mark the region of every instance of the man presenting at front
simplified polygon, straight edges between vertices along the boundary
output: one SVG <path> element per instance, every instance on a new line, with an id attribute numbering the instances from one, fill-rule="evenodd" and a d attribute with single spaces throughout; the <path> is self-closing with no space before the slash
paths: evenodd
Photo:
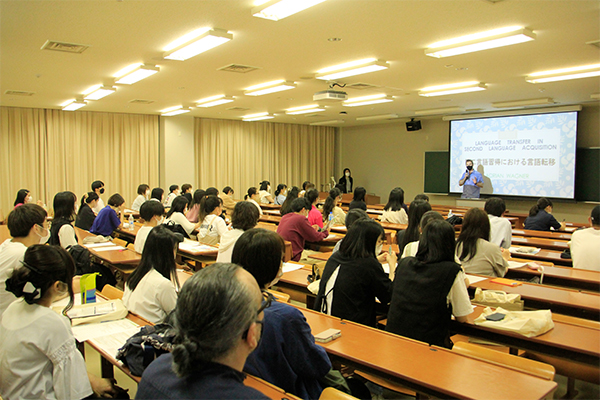
<path id="1" fill-rule="evenodd" d="M 473 169 L 473 161 L 469 159 L 465 161 L 467 170 L 463 174 L 463 175 L 459 181 L 459 185 L 463 187 L 463 193 L 461 198 L 480 198 L 480 190 L 483 186 L 483 179 L 481 174 Z"/>

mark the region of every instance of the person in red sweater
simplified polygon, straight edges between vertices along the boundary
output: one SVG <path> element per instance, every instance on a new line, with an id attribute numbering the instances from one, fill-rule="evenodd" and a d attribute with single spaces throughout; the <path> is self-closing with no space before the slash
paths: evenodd
<path id="1" fill-rule="evenodd" d="M 277 228 L 277 233 L 286 240 L 291 242 L 293 255 L 292 260 L 297 262 L 301 259 L 304 246 L 306 241 L 313 242 L 317 242 L 327 237 L 329 234 L 328 230 L 322 231 L 316 226 L 311 226 L 307 219 L 308 213 L 312 206 L 306 198 L 296 198 L 291 205 L 291 212 L 283 216 Z"/>

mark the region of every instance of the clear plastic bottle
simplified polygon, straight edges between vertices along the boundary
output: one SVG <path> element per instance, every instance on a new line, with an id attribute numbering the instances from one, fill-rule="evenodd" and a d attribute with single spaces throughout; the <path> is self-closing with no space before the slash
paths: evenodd
<path id="1" fill-rule="evenodd" d="M 448 217 L 449 218 L 453 216 L 453 215 L 451 208 L 448 212 L 447 218 Z"/>
<path id="2" fill-rule="evenodd" d="M 134 219 L 132 214 L 131 213 L 128 220 L 129 224 L 129 230 L 132 231 L 134 230 Z"/>

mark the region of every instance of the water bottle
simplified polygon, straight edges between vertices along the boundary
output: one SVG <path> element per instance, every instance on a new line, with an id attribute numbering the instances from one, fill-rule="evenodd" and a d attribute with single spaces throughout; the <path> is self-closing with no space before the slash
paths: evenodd
<path id="1" fill-rule="evenodd" d="M 447 216 L 449 218 L 453 216 L 452 211 L 451 209 L 450 209 Z"/>
<path id="2" fill-rule="evenodd" d="M 132 214 L 131 213 L 128 220 L 129 224 L 129 230 L 132 231 L 134 230 L 134 219 Z"/>
<path id="3" fill-rule="evenodd" d="M 330 212 L 328 218 L 328 226 L 332 226 L 333 224 L 333 218 L 334 220 L 333 212 Z"/>

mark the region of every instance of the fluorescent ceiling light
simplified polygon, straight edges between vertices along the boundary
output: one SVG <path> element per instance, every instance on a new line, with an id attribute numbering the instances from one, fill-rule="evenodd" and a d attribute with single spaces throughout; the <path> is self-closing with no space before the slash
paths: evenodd
<path id="1" fill-rule="evenodd" d="M 167 59 L 184 61 L 197 55 L 227 42 L 233 38 L 233 35 L 222 29 L 214 29 L 206 31 L 204 28 L 193 32 L 178 39 L 165 48 L 164 58 Z"/>
<path id="2" fill-rule="evenodd" d="M 98 100 L 107 96 L 115 92 L 116 92 L 116 88 L 112 87 L 99 85 L 95 85 L 86 90 L 83 94 L 85 100 Z"/>
<path id="3" fill-rule="evenodd" d="M 297 88 L 295 83 L 283 80 L 278 80 L 276 81 L 269 82 L 262 84 L 256 85 L 245 89 L 244 94 L 250 96 L 258 96 L 277 92 Z"/>
<path id="4" fill-rule="evenodd" d="M 415 115 L 437 115 L 441 114 L 458 113 L 464 112 L 465 110 L 464 108 L 457 106 L 452 107 L 438 108 L 431 109 L 415 110 Z"/>
<path id="5" fill-rule="evenodd" d="M 467 82 L 446 85 L 436 86 L 424 88 L 419 91 L 419 95 L 425 97 L 429 97 L 461 93 L 479 91 L 486 90 L 487 88 L 486 84 L 475 81 Z"/>
<path id="6" fill-rule="evenodd" d="M 343 102 L 342 105 L 349 107 L 369 105 L 373 104 L 384 103 L 393 101 L 392 97 L 385 94 L 376 94 L 378 95 L 362 96 L 364 97 L 353 98 Z"/>
<path id="7" fill-rule="evenodd" d="M 554 100 L 551 98 L 538 98 L 540 99 L 517 100 L 513 101 L 497 102 L 492 103 L 492 107 L 497 108 L 517 107 L 526 106 L 541 105 L 554 104 Z"/>
<path id="8" fill-rule="evenodd" d="M 310 125 L 315 126 L 327 125 L 331 125 L 340 124 L 346 122 L 343 120 L 328 120 L 330 121 L 326 121 L 310 123 Z"/>
<path id="9" fill-rule="evenodd" d="M 439 58 L 446 57 L 489 49 L 526 42 L 533 40 L 537 37 L 531 30 L 516 26 L 512 26 L 465 36 L 435 43 L 431 45 L 425 50 L 425 54 L 432 57 Z"/>
<path id="10" fill-rule="evenodd" d="M 554 70 L 539 72 L 528 75 L 526 81 L 530 83 L 543 83 L 559 81 L 592 77 L 600 76 L 600 64 L 592 64 L 594 65 L 581 66 L 569 68 Z"/>
<path id="11" fill-rule="evenodd" d="M 294 115 L 305 114 L 309 113 L 325 111 L 325 108 L 321 108 L 318 104 L 313 104 L 311 105 L 297 107 L 289 109 L 287 109 L 285 113 L 288 115 Z"/>
<path id="12" fill-rule="evenodd" d="M 180 105 L 181 106 L 176 106 L 161 110 L 161 116 L 173 116 L 181 114 L 190 112 L 191 111 L 188 107 L 184 107 Z"/>
<path id="13" fill-rule="evenodd" d="M 152 65 L 147 65 L 137 63 L 139 64 L 133 64 L 116 73 L 114 76 L 116 79 L 115 83 L 120 84 L 131 84 L 135 83 L 152 75 L 160 71 L 159 67 Z"/>
<path id="14" fill-rule="evenodd" d="M 384 115 L 380 115 L 361 117 L 357 117 L 356 120 L 359 121 L 367 121 L 384 120 L 395 119 L 399 118 L 398 114 L 382 114 Z"/>
<path id="15" fill-rule="evenodd" d="M 73 99 L 61 104 L 63 112 L 64 111 L 74 111 L 87 105 L 88 104 L 84 101 L 78 100 Z"/>
<path id="16" fill-rule="evenodd" d="M 389 64 L 386 62 L 378 60 L 374 58 L 368 58 L 334 66 L 319 70 L 315 76 L 316 79 L 325 80 L 333 80 L 367 73 L 389 68 Z"/>
<path id="17" fill-rule="evenodd" d="M 262 112 L 264 113 L 259 113 L 255 114 L 247 115 L 243 117 L 243 121 L 247 122 L 256 121 L 275 118 L 274 117 L 269 115 L 268 112 Z"/>
<path id="18" fill-rule="evenodd" d="M 228 103 L 235 101 L 233 97 L 228 97 L 224 95 L 218 95 L 196 101 L 196 106 L 199 107 L 204 107 L 206 108 Z"/>
<path id="19" fill-rule="evenodd" d="M 252 10 L 252 15 L 256 17 L 277 21 L 316 5 L 325 1 L 326 0 L 275 0 L 267 1 L 261 0 L 254 3 L 255 7 Z"/>

